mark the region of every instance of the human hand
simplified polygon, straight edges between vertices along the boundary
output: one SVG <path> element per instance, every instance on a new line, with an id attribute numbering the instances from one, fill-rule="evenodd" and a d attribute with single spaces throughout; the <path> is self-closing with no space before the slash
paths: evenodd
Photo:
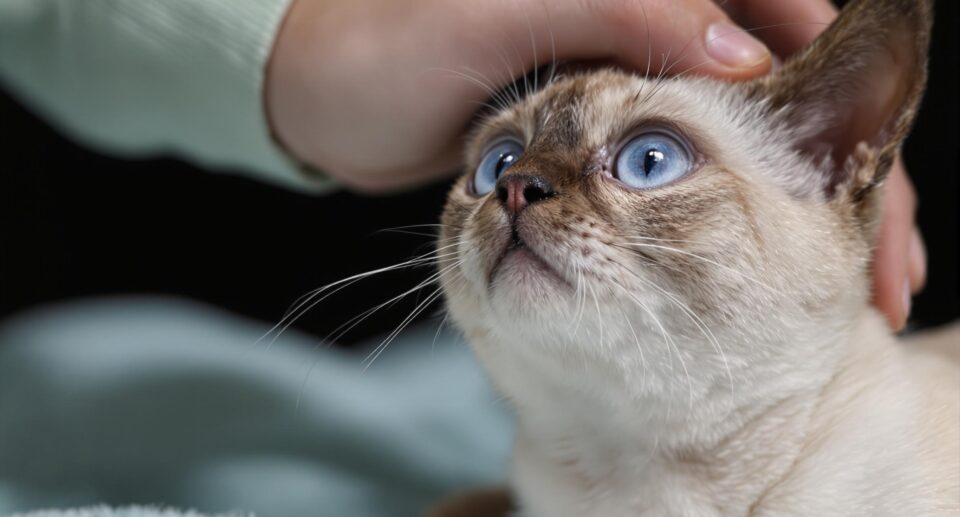
<path id="1" fill-rule="evenodd" d="M 873 266 L 873 303 L 886 317 L 891 328 L 898 330 L 903 329 L 910 312 L 912 295 L 918 293 L 925 285 L 927 264 L 925 247 L 920 233 L 915 223 L 916 195 L 902 162 L 898 159 L 895 163 L 887 180 L 880 230 L 875 251 Z"/>
<path id="2" fill-rule="evenodd" d="M 881 224 L 873 262 L 873 303 L 885 316 L 891 328 L 898 330 L 903 328 L 909 315 L 912 295 L 922 290 L 926 276 L 926 254 L 921 235 L 915 224 L 916 196 L 902 161 L 898 159 L 893 166 L 886 182 Z M 759 35 L 779 56 L 788 56 L 809 44 L 827 25 L 820 23 L 804 23 L 809 22 L 830 22 L 836 15 L 836 9 L 826 1 L 810 0 L 803 2 L 793 2 L 789 7 L 777 2 L 756 3 L 750 6 L 742 5 L 750 2 L 731 2 L 730 15 L 749 26 L 765 26 L 800 22 L 794 31 L 784 33 L 775 27 L 771 28 L 770 38 Z"/>
<path id="3" fill-rule="evenodd" d="M 757 76 L 770 70 L 771 56 L 765 46 L 738 28 L 712 0 L 633 1 L 615 0 L 500 0 L 465 2 L 454 0 L 362 0 L 327 2 L 299 0 L 292 5 L 277 40 L 267 73 L 266 108 L 277 139 L 297 158 L 324 171 L 348 187 L 365 190 L 385 190 L 408 185 L 449 172 L 459 163 L 462 137 L 479 104 L 529 70 L 550 60 L 614 60 L 630 68 L 659 72 L 664 62 L 671 74 L 687 71 L 734 79 Z M 765 0 L 733 0 L 745 12 Z M 778 4 L 807 4 L 811 0 L 781 0 Z"/>
<path id="4" fill-rule="evenodd" d="M 455 169 L 460 157 L 461 139 L 480 103 L 531 69 L 552 60 L 610 60 L 639 71 L 704 74 L 729 79 L 746 79 L 768 73 L 773 62 L 771 52 L 785 58 L 809 44 L 837 14 L 828 0 L 728 0 L 720 7 L 711 0 L 496 0 L 476 2 L 449 0 L 363 0 L 332 2 L 296 0 L 277 39 L 266 79 L 266 109 L 277 139 L 297 158 L 318 168 L 350 188 L 373 191 L 396 189 L 433 178 Z M 902 164 L 898 160 L 887 183 L 884 212 L 874 266 L 874 302 L 894 329 L 902 328 L 909 312 L 910 294 L 922 288 L 925 275 L 924 247 L 914 224 L 915 196 Z M 757 28 L 744 33 L 735 23 Z"/>

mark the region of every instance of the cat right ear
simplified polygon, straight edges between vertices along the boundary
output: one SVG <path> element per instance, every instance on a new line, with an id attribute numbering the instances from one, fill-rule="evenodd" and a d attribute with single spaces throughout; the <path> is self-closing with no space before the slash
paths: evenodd
<path id="1" fill-rule="evenodd" d="M 761 99 L 770 109 L 772 114 L 788 127 L 797 149 L 815 161 L 825 176 L 819 180 L 828 196 L 832 196 L 840 189 L 859 199 L 885 178 L 902 143 L 912 124 L 926 82 L 926 63 L 932 20 L 932 0 L 851 0 L 841 12 L 835 22 L 805 50 L 786 62 L 780 69 L 750 85 L 750 95 Z"/>

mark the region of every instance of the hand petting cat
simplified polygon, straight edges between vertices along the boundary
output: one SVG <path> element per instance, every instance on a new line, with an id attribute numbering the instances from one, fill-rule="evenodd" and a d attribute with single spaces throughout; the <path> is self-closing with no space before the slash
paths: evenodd
<path id="1" fill-rule="evenodd" d="M 497 90 L 550 60 L 610 60 L 643 73 L 703 74 L 735 80 L 752 78 L 769 72 L 779 56 L 788 56 L 812 41 L 837 14 L 828 0 L 726 0 L 625 1 L 621 0 L 500 0 L 479 2 L 366 0 L 331 2 L 299 0 L 292 6 L 276 42 L 267 75 L 265 104 L 276 138 L 297 158 L 326 172 L 350 188 L 374 192 L 402 188 L 440 176 L 456 168 L 460 160 L 463 137 L 476 110 Z M 890 176 L 874 268 L 874 302 L 895 329 L 903 328 L 910 308 L 910 296 L 924 285 L 926 262 L 922 241 L 914 225 L 915 195 L 902 163 L 897 162 Z"/>

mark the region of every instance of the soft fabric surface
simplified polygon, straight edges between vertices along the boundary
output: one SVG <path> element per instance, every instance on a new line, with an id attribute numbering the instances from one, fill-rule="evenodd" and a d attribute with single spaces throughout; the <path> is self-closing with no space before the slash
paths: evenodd
<path id="1" fill-rule="evenodd" d="M 321 346 L 314 339 L 289 331 L 271 345 L 254 343 L 269 328 L 202 305 L 163 299 L 112 299 L 63 305 L 26 314 L 0 324 L 0 515 L 49 508 L 144 505 L 280 517 L 324 516 L 379 517 L 416 515 L 430 503 L 459 488 L 495 482 L 506 472 L 511 422 L 466 347 L 454 333 L 443 331 L 434 342 L 435 324 L 408 331 L 366 370 L 361 362 L 366 353 L 351 354 Z M 159 510 L 97 508 L 62 515 L 173 515 Z"/>
<path id="2" fill-rule="evenodd" d="M 242 514 L 228 514 L 206 515 L 197 513 L 193 511 L 182 511 L 170 509 L 151 507 L 130 507 L 114 509 L 106 506 L 91 507 L 63 510 L 40 510 L 33 512 L 16 514 L 12 517 L 248 517 Z"/>

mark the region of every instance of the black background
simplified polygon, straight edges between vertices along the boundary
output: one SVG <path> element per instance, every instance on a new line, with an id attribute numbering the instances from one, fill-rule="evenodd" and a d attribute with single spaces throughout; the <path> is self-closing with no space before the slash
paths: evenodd
<path id="1" fill-rule="evenodd" d="M 436 223 L 450 181 L 396 196 L 364 197 L 342 192 L 320 197 L 297 194 L 232 175 L 204 172 L 174 160 L 129 161 L 103 156 L 69 142 L 19 104 L 0 86 L 0 299 L 0 318 L 39 304 L 78 297 L 124 293 L 167 293 L 201 300 L 270 322 L 278 320 L 292 301 L 310 289 L 356 273 L 396 263 L 429 250 L 429 237 L 378 231 L 389 227 Z M 912 323 L 922 327 L 958 318 L 957 273 L 958 256 L 957 169 L 958 146 L 956 1 L 940 1 L 937 5 L 929 89 L 913 133 L 905 147 L 905 159 L 921 200 L 918 217 L 929 251 L 929 284 L 915 302 Z M 351 288 L 304 316 L 297 327 L 324 336 L 346 319 L 416 284 L 432 271 L 428 268 L 382 275 Z M 346 343 L 394 328 L 415 305 L 413 298 L 380 313 L 342 340 Z"/>

